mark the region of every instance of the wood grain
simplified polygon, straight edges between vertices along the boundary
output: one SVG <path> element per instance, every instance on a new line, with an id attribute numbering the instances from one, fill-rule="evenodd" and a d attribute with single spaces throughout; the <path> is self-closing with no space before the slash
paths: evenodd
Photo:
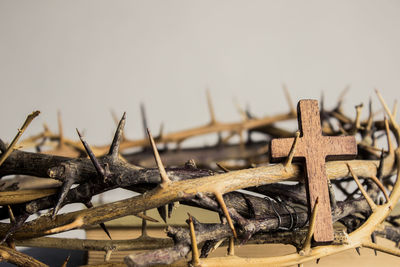
<path id="1" fill-rule="evenodd" d="M 294 158 L 301 158 L 305 159 L 305 171 L 307 180 L 309 211 L 311 211 L 318 196 L 319 200 L 320 206 L 317 216 L 314 237 L 315 242 L 325 243 L 333 241 L 333 232 L 332 219 L 325 163 L 326 159 L 332 160 L 345 159 L 353 157 L 357 155 L 357 148 L 356 141 L 354 136 L 323 136 L 321 128 L 318 104 L 318 100 L 310 100 L 300 100 L 298 104 L 298 119 L 301 135 L 295 148 Z M 287 157 L 293 144 L 294 138 L 284 138 L 280 139 L 273 139 L 271 143 L 271 157 L 274 159 Z"/>

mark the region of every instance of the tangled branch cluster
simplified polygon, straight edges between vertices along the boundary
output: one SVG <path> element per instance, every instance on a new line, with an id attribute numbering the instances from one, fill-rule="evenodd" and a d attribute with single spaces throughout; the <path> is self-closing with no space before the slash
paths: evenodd
<path id="1" fill-rule="evenodd" d="M 355 160 L 326 162 L 327 176 L 331 182 L 330 193 L 333 221 L 342 224 L 345 230 L 335 230 L 335 241 L 328 245 L 315 244 L 312 239 L 314 221 L 319 205 L 309 212 L 302 165 L 292 162 L 290 156 L 284 163 L 271 164 L 268 158 L 269 143 L 272 138 L 295 136 L 291 132 L 275 126 L 277 122 L 296 119 L 295 107 L 290 103 L 290 112 L 271 117 L 257 118 L 242 109 L 243 120 L 236 123 L 225 123 L 217 121 L 209 98 L 211 122 L 206 125 L 187 130 L 166 134 L 162 132 L 155 138 L 147 131 L 148 139 L 128 140 L 123 133 L 126 118 L 125 113 L 119 122 L 111 146 L 91 147 L 78 131 L 80 142 L 63 137 L 61 123 L 59 134 L 54 134 L 46 127 L 42 133 L 24 140 L 20 143 L 23 147 L 35 147 L 39 152 L 28 152 L 15 149 L 18 139 L 37 113 L 30 115 L 14 141 L 8 147 L 1 141 L 0 176 L 19 175 L 0 184 L 1 219 L 9 219 L 11 223 L 0 223 L 1 247 L 1 258 L 17 265 L 44 266 L 46 265 L 15 250 L 15 245 L 106 251 L 107 260 L 115 250 L 148 250 L 127 256 L 124 263 L 129 266 L 148 266 L 174 263 L 198 266 L 266 265 L 283 266 L 298 264 L 349 249 L 365 247 L 399 256 L 400 229 L 397 216 L 389 216 L 400 196 L 399 163 L 400 150 L 392 145 L 391 136 L 399 145 L 400 129 L 395 120 L 395 111 L 391 111 L 377 92 L 388 118 L 376 121 L 370 103 L 368 120 L 361 120 L 362 105 L 356 107 L 355 120 L 347 116 L 341 110 L 342 101 L 332 110 L 326 110 L 321 102 L 321 124 L 325 135 L 355 135 L 358 139 L 358 156 Z M 132 214 L 143 218 L 142 236 L 132 240 L 84 240 L 47 237 L 52 234 L 95 225 L 99 225 L 109 234 L 104 222 Z M 200 222 L 190 214 L 188 220 L 189 228 L 168 226 L 166 238 L 147 237 L 146 220 L 154 221 L 145 211 L 156 207 L 165 222 L 170 215 L 176 202 L 218 212 L 221 219 L 220 224 L 208 224 Z M 292 254 L 265 258 L 242 258 L 234 256 L 234 243 L 279 243 L 294 245 L 298 251 Z M 138 192 L 138 196 L 93 207 L 91 197 L 116 188 L 122 188 Z M 189 148 L 181 148 L 180 144 L 190 137 L 217 132 L 219 138 L 216 146 Z M 211 258 L 206 257 L 226 240 L 229 257 Z M 71 203 L 83 203 L 87 209 L 58 215 L 60 208 Z M 391 248 L 376 244 L 376 235 L 396 242 L 396 247 Z M 377 139 L 387 136 L 387 149 L 377 148 Z M 252 141 L 254 131 L 263 134 L 263 141 Z M 28 221 L 28 217 L 42 211 L 50 211 Z M 133 147 L 141 148 L 138 152 L 130 153 L 124 151 Z M 238 143 L 229 142 L 234 135 L 240 136 Z M 170 143 L 176 143 L 177 149 L 167 149 Z M 33 183 L 33 179 L 45 181 L 51 184 Z M 188 263 L 185 257 L 192 251 L 192 258 Z M 161 150 L 157 150 L 156 143 L 166 146 Z M 43 152 L 43 145 L 54 147 Z M 241 188 L 251 193 L 238 192 Z M 338 199 L 338 190 L 344 197 Z M 148 127 L 143 115 L 144 128 Z M 23 179 L 19 176 L 30 176 Z"/>

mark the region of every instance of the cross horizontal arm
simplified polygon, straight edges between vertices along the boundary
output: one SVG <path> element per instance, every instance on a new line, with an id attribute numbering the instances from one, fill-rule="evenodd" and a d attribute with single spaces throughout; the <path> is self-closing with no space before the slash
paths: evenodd
<path id="1" fill-rule="evenodd" d="M 273 139 L 271 142 L 271 150 L 270 148 L 271 153 L 271 157 L 274 159 L 284 158 L 287 157 L 290 151 L 294 141 L 294 138 L 281 138 L 279 139 Z M 294 155 L 294 157 L 303 157 L 306 155 L 304 154 L 305 150 L 304 145 L 301 138 L 300 137 L 297 143 Z"/>
<path id="2" fill-rule="evenodd" d="M 333 160 L 341 160 L 354 158 L 357 154 L 357 146 L 356 139 L 352 136 L 339 136 L 335 137 L 331 136 L 325 136 L 323 139 L 324 146 L 324 150 L 326 154 L 328 159 Z"/>

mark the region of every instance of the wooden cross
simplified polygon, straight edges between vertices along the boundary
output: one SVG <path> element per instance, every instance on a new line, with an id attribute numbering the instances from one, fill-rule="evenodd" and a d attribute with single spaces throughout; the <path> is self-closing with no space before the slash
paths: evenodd
<path id="1" fill-rule="evenodd" d="M 329 195 L 325 164 L 325 159 L 345 159 L 357 155 L 357 148 L 356 141 L 354 136 L 340 136 L 336 137 L 330 136 L 322 136 L 318 104 L 318 100 L 300 100 L 298 104 L 298 122 L 301 135 L 295 147 L 294 158 L 305 158 L 305 172 L 306 176 L 309 208 L 309 213 L 313 209 L 317 197 L 319 204 L 318 211 L 316 218 L 314 233 L 314 241 L 321 243 L 327 243 L 333 241 L 333 228 Z M 288 156 L 295 138 L 272 139 L 271 146 L 271 154 L 272 158 L 283 158 Z"/>

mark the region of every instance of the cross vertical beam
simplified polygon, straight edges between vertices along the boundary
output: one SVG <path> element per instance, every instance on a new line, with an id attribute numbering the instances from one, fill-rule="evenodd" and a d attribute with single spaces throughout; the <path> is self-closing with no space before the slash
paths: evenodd
<path id="1" fill-rule="evenodd" d="M 305 170 L 307 185 L 307 197 L 309 205 L 309 213 L 313 208 L 318 197 L 319 204 L 319 211 L 316 217 L 314 240 L 319 243 L 327 243 L 333 241 L 333 227 L 325 163 L 326 159 L 344 159 L 351 158 L 357 155 L 357 144 L 354 136 L 323 136 L 322 132 L 318 104 L 318 100 L 300 100 L 298 104 L 298 122 L 301 136 L 298 140 L 293 158 L 300 158 L 305 159 Z M 290 151 L 294 138 L 284 138 L 280 139 L 273 139 L 271 143 L 271 157 L 274 159 L 287 157 Z"/>

